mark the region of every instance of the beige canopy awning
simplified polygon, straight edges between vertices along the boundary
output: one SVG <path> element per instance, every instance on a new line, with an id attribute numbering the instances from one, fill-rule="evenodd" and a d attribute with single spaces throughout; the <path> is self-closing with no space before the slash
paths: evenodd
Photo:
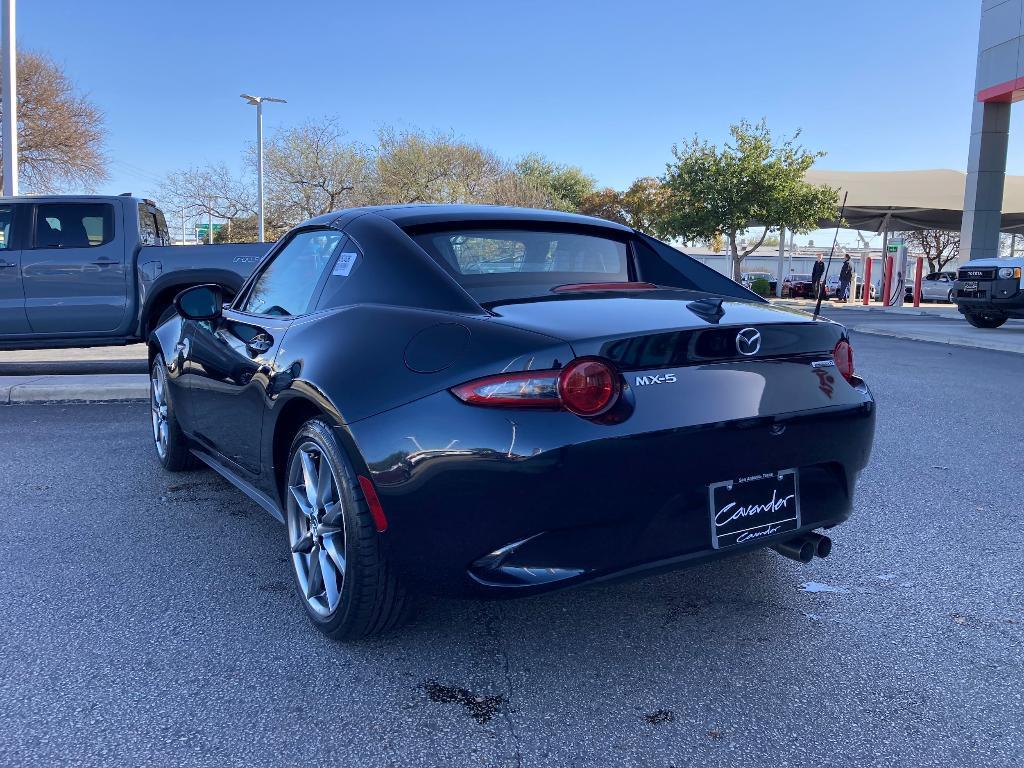
<path id="1" fill-rule="evenodd" d="M 870 172 L 834 171 L 811 169 L 805 177 L 809 183 L 839 188 L 840 202 L 844 193 L 849 192 L 844 219 L 850 228 L 877 231 L 903 231 L 915 229 L 961 229 L 966 180 L 966 173 L 947 169 L 912 171 Z M 1024 232 L 1024 176 L 1007 176 L 1004 189 L 1002 229 L 1008 232 Z M 836 227 L 836 220 L 821 220 L 820 227 L 825 228 Z"/>

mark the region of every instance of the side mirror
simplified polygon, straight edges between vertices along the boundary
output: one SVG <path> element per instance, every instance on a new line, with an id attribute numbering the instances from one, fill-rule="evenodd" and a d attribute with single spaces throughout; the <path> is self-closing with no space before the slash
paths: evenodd
<path id="1" fill-rule="evenodd" d="M 184 290 L 175 297 L 173 302 L 176 310 L 182 317 L 197 321 L 204 321 L 213 320 L 221 316 L 223 305 L 223 294 L 220 286 L 209 284 L 195 286 Z"/>

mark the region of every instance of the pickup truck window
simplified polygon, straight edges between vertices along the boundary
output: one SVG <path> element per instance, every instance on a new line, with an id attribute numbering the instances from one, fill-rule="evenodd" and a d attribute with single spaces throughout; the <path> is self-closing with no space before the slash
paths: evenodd
<path id="1" fill-rule="evenodd" d="M 294 316 L 306 313 L 315 290 L 334 252 L 344 237 L 340 232 L 332 230 L 317 230 L 297 233 L 272 260 L 257 278 L 245 300 L 242 311 L 252 314 L 283 316 Z"/>
<path id="2" fill-rule="evenodd" d="M 11 240 L 11 228 L 13 217 L 13 207 L 8 205 L 0 206 L 0 249 L 9 249 Z"/>
<path id="3" fill-rule="evenodd" d="M 148 246 L 162 244 L 159 239 L 158 229 L 155 215 L 148 205 L 140 203 L 138 207 L 140 238 L 141 245 Z"/>
<path id="4" fill-rule="evenodd" d="M 171 245 L 166 221 L 162 212 L 148 203 L 144 202 L 138 205 L 140 243 L 144 246 Z"/>
<path id="5" fill-rule="evenodd" d="M 95 247 L 111 242 L 114 238 L 114 225 L 113 206 L 105 203 L 63 203 L 61 204 L 39 204 L 36 208 L 35 248 L 72 248 Z"/>

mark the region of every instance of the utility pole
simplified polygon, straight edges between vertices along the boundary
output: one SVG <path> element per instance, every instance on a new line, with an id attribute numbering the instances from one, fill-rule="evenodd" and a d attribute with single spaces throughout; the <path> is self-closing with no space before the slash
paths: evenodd
<path id="1" fill-rule="evenodd" d="M 286 103 L 286 100 L 277 98 L 241 94 L 241 98 L 245 99 L 249 104 L 257 107 L 257 148 L 258 182 L 258 242 L 265 242 L 264 184 L 263 177 L 263 142 L 262 119 L 262 106 L 264 102 Z"/>
<path id="2" fill-rule="evenodd" d="M 780 299 L 782 295 L 783 274 L 785 261 L 786 243 L 786 229 L 783 225 L 779 231 L 778 269 L 777 271 L 776 288 L 775 296 Z"/>
<path id="3" fill-rule="evenodd" d="M 2 50 L 2 79 L 3 101 L 2 135 L 3 143 L 3 195 L 8 196 L 18 195 L 17 89 L 15 19 L 15 0 L 2 0 L 2 39 L 0 43 Z"/>

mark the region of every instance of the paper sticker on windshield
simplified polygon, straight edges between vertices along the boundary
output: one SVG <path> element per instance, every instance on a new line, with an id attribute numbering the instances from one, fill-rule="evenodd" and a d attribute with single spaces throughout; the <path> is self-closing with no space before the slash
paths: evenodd
<path id="1" fill-rule="evenodd" d="M 339 276 L 348 277 L 356 261 L 358 254 L 355 252 L 342 252 L 339 256 L 332 272 L 332 276 Z"/>

